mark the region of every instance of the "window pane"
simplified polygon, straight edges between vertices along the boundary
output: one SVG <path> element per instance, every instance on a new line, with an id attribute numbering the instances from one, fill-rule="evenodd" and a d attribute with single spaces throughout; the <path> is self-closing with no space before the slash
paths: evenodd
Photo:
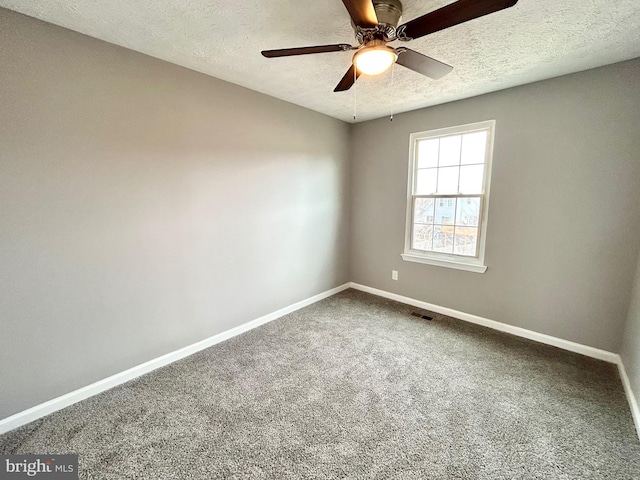
<path id="1" fill-rule="evenodd" d="M 440 138 L 439 166 L 445 166 L 460 165 L 460 155 L 462 135 L 454 135 L 452 136 L 444 137 Z"/>
<path id="2" fill-rule="evenodd" d="M 469 197 L 465 198 L 459 198 L 457 202 L 456 221 L 456 225 L 477 227 L 480 214 L 480 197 Z"/>
<path id="3" fill-rule="evenodd" d="M 417 176 L 416 189 L 415 194 L 419 195 L 432 194 L 436 192 L 437 172 L 439 171 L 436 169 L 419 169 L 417 172 Z"/>
<path id="4" fill-rule="evenodd" d="M 456 198 L 435 198 L 435 224 L 452 224 L 454 223 L 456 208 Z"/>
<path id="5" fill-rule="evenodd" d="M 478 232 L 478 228 L 462 226 L 460 227 L 456 227 L 455 236 L 455 241 L 454 254 L 468 256 L 476 256 L 476 251 Z"/>
<path id="6" fill-rule="evenodd" d="M 473 164 L 484 163 L 485 159 L 487 135 L 487 130 L 480 131 L 466 134 L 463 135 L 462 144 L 461 164 Z"/>
<path id="7" fill-rule="evenodd" d="M 414 223 L 421 224 L 433 223 L 434 215 L 434 198 L 415 198 L 414 213 Z"/>
<path id="8" fill-rule="evenodd" d="M 460 167 L 447 167 L 438 169 L 438 174 L 437 193 L 445 194 L 458 193 L 458 179 Z"/>
<path id="9" fill-rule="evenodd" d="M 417 141 L 418 161 L 418 168 L 423 168 L 438 167 L 439 138 Z"/>
<path id="10" fill-rule="evenodd" d="M 484 165 L 472 165 L 470 166 L 464 166 L 460 167 L 460 182 L 459 189 L 460 193 L 483 193 Z"/>
<path id="11" fill-rule="evenodd" d="M 437 252 L 448 253 L 453 253 L 453 234 L 454 226 L 443 226 L 437 225 L 433 227 L 433 251 Z"/>
<path id="12" fill-rule="evenodd" d="M 413 227 L 412 249 L 419 250 L 430 251 L 432 248 L 432 241 L 433 227 L 432 225 L 414 224 Z"/>

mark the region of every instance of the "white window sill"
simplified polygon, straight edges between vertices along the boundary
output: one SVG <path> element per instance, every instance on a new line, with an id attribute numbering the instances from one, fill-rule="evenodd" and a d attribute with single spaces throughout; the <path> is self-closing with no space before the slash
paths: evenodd
<path id="1" fill-rule="evenodd" d="M 443 259 L 436 259 L 414 254 L 402 254 L 401 256 L 404 261 L 419 263 L 462 270 L 478 273 L 485 273 L 487 269 L 485 265 L 466 263 Z"/>

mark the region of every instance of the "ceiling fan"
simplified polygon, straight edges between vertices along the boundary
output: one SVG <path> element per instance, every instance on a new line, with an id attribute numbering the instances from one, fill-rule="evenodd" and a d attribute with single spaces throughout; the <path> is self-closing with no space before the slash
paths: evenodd
<path id="1" fill-rule="evenodd" d="M 349 90 L 361 74 L 376 75 L 385 72 L 394 62 L 433 79 L 439 79 L 451 71 L 453 67 L 415 51 L 405 47 L 392 47 L 386 44 L 396 40 L 405 42 L 514 6 L 518 0 L 459 0 L 401 25 L 397 26 L 402 14 L 402 5 L 400 0 L 342 0 L 351 18 L 358 46 L 352 46 L 348 44 L 339 44 L 261 51 L 262 55 L 268 58 L 356 50 L 350 68 L 335 88 L 334 92 Z"/>

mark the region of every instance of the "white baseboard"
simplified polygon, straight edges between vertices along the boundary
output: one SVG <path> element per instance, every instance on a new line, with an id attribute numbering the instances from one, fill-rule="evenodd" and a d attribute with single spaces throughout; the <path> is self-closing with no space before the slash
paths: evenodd
<path id="1" fill-rule="evenodd" d="M 637 434 L 640 440 L 640 408 L 634 394 L 627 374 L 624 365 L 621 360 L 618 364 L 619 372 L 620 376 L 627 398 L 631 411 Z"/>
<path id="2" fill-rule="evenodd" d="M 214 345 L 236 336 L 333 295 L 349 288 L 350 284 L 346 283 L 342 285 L 283 308 L 211 337 L 175 351 L 171 352 L 89 385 L 0 420 L 0 435 L 92 396 L 100 393 L 193 354 Z"/>
<path id="3" fill-rule="evenodd" d="M 427 310 L 446 315 L 490 328 L 519 336 L 598 359 L 617 364 L 639 438 L 640 438 L 640 409 L 636 400 L 623 364 L 619 355 L 606 351 L 506 324 L 470 314 L 355 283 L 350 282 L 296 303 L 196 343 L 161 356 L 99 381 L 0 420 L 0 435 L 90 397 L 100 393 L 224 341 L 345 290 L 351 288 L 376 295 Z"/>
<path id="4" fill-rule="evenodd" d="M 614 353 L 544 334 L 499 322 L 475 315 L 440 306 L 389 292 L 351 282 L 349 287 L 359 290 L 420 308 L 449 316 L 496 330 L 504 332 L 577 353 L 612 363 L 619 364 L 619 356 Z"/>

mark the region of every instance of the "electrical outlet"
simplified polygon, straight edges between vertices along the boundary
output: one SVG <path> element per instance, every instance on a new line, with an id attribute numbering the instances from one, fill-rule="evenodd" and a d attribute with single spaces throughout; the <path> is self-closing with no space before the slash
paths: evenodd
<path id="1" fill-rule="evenodd" d="M 398 280 L 398 271 L 394 270 L 392 270 L 392 280 Z"/>

